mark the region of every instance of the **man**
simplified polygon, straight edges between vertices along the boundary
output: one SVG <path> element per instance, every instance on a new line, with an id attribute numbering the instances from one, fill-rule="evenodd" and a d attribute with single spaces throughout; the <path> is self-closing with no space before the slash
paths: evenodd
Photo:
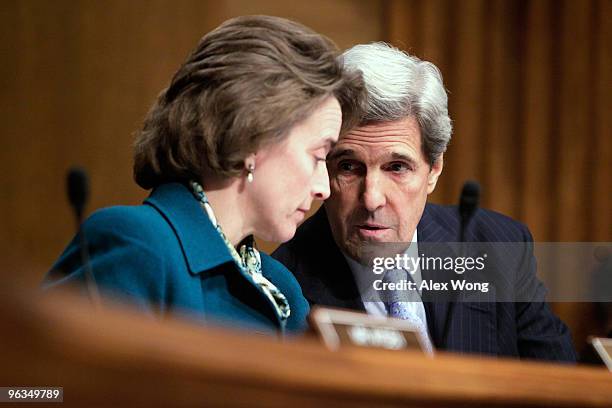
<path id="1" fill-rule="evenodd" d="M 363 291 L 364 274 L 372 273 L 362 266 L 369 260 L 364 251 L 369 245 L 384 242 L 416 242 L 419 250 L 428 243 L 457 242 L 460 229 L 460 217 L 456 207 L 445 207 L 427 203 L 427 195 L 433 192 L 443 168 L 443 155 L 451 136 L 451 124 L 447 108 L 447 97 L 438 68 L 383 43 L 356 46 L 344 53 L 344 61 L 348 69 L 362 70 L 368 91 L 368 107 L 362 122 L 339 141 L 328 157 L 331 195 L 322 208 L 299 228 L 294 239 L 280 247 L 273 255 L 294 272 L 310 304 L 363 310 L 371 314 L 409 319 L 420 328 L 429 343 L 439 349 L 482 354 L 563 361 L 576 361 L 568 329 L 550 310 L 544 299 L 544 287 L 535 277 L 535 263 L 531 251 L 522 261 L 523 266 L 511 264 L 511 268 L 527 272 L 516 280 L 535 288 L 533 302 L 479 302 L 413 299 L 409 302 L 372 298 Z M 474 242 L 531 242 L 531 235 L 525 226 L 502 215 L 481 209 L 474 214 L 464 234 L 466 240 Z M 430 271 L 417 269 L 407 278 L 416 282 L 428 279 Z M 396 270 L 384 275 L 381 281 L 397 281 L 404 271 Z"/>

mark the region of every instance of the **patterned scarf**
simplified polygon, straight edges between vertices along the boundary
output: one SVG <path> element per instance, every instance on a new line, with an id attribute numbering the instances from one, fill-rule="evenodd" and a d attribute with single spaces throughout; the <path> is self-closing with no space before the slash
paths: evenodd
<path id="1" fill-rule="evenodd" d="M 280 318 L 282 329 L 284 329 L 285 324 L 290 315 L 290 307 L 286 298 L 280 290 L 271 282 L 263 276 L 262 271 L 261 258 L 259 253 L 253 245 L 253 239 L 246 239 L 246 244 L 242 244 L 238 252 L 226 237 L 217 221 L 212 208 L 201 185 L 193 180 L 189 184 L 195 197 L 198 201 L 222 239 L 226 245 L 240 272 L 256 286 L 268 299 Z"/>

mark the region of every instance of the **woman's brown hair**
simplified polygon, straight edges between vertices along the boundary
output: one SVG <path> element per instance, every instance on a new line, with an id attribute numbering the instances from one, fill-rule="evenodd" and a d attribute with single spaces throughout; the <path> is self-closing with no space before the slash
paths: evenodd
<path id="1" fill-rule="evenodd" d="M 205 173 L 225 178 L 238 176 L 244 169 L 244 159 L 265 145 L 281 141 L 295 124 L 306 117 L 328 96 L 335 96 L 341 105 L 343 118 L 341 134 L 358 123 L 364 106 L 365 90 L 360 72 L 348 72 L 344 70 L 336 47 L 330 40 L 299 24 L 282 18 L 265 16 L 249 16 L 230 19 L 203 37 L 199 44 L 174 76 L 169 87 L 162 92 L 148 114 L 135 142 L 134 175 L 136 182 L 147 190 L 163 183 L 191 179 L 200 180 Z"/>

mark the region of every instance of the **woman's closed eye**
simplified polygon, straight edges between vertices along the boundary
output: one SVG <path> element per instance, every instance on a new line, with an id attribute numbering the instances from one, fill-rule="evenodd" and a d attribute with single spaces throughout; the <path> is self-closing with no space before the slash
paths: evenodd
<path id="1" fill-rule="evenodd" d="M 328 149 L 324 147 L 322 148 L 316 149 L 313 153 L 314 161 L 315 159 L 315 164 L 318 164 L 322 162 L 326 162 L 327 158 Z"/>

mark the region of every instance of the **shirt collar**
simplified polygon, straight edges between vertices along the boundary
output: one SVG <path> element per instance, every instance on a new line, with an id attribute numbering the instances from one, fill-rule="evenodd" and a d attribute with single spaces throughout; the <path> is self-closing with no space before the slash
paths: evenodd
<path id="1" fill-rule="evenodd" d="M 360 294 L 363 301 L 376 301 L 377 295 L 373 289 L 372 284 L 375 279 L 382 279 L 383 275 L 378 277 L 374 275 L 371 268 L 363 265 L 341 251 L 351 271 Z M 418 246 L 411 245 L 405 252 L 410 254 L 412 256 L 418 256 Z M 411 277 L 415 282 L 420 283 L 421 277 L 420 268 L 417 268 L 416 273 Z M 412 243 L 418 243 L 418 235 L 416 227 L 411 240 Z"/>

